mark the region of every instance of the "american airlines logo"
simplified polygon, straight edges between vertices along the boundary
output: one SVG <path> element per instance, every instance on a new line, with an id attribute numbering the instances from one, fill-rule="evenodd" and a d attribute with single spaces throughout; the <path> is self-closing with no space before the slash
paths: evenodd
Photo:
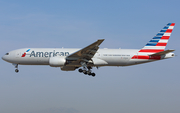
<path id="1" fill-rule="evenodd" d="M 58 55 L 59 56 L 68 56 L 69 54 L 69 52 L 56 52 L 54 49 L 53 52 L 38 52 L 32 51 L 31 53 L 27 53 L 31 50 L 29 48 L 25 53 L 24 51 L 24 55 L 23 53 L 21 57 L 26 57 L 24 56 L 29 55 L 29 57 L 54 57 Z"/>

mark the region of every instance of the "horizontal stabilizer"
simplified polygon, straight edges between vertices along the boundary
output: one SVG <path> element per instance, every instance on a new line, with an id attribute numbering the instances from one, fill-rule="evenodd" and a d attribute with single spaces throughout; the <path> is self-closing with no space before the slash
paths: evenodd
<path id="1" fill-rule="evenodd" d="M 176 51 L 174 50 L 167 50 L 153 54 L 149 55 L 151 56 L 155 56 L 164 55 L 171 52 Z"/>

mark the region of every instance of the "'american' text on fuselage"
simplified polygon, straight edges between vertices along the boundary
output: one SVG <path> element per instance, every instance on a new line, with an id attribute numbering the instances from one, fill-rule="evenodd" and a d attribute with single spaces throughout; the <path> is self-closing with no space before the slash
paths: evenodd
<path id="1" fill-rule="evenodd" d="M 69 54 L 69 52 L 55 52 L 55 50 L 52 52 L 38 52 L 32 51 L 31 54 L 26 54 L 29 55 L 31 56 L 29 57 L 54 57 L 58 55 L 59 56 L 68 56 Z"/>

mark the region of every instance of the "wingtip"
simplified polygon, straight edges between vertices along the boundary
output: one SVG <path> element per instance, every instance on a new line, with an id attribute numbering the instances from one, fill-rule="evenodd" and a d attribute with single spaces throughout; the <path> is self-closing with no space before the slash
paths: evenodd
<path id="1" fill-rule="evenodd" d="M 106 39 L 98 39 L 98 41 L 104 41 Z"/>

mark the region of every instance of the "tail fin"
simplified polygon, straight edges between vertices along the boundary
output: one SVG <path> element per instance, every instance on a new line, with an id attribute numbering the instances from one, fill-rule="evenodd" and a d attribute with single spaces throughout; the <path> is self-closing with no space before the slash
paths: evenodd
<path id="1" fill-rule="evenodd" d="M 164 51 L 165 48 L 167 44 L 171 34 L 174 27 L 175 23 L 168 23 L 160 32 L 159 31 L 157 35 L 153 37 L 154 38 L 150 40 L 139 52 L 140 53 L 157 53 L 163 51 Z"/>

